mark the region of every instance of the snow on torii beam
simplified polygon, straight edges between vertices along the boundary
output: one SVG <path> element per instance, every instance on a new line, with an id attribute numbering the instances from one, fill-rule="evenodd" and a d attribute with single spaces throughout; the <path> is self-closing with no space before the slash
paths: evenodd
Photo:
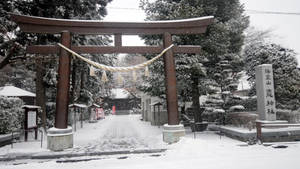
<path id="1" fill-rule="evenodd" d="M 78 53 L 131 53 L 158 53 L 172 44 L 172 34 L 196 34 L 205 33 L 207 26 L 213 22 L 213 16 L 202 17 L 198 18 L 178 20 L 168 21 L 156 21 L 134 22 L 112 22 L 93 20 L 77 20 L 55 19 L 11 14 L 12 20 L 16 22 L 22 31 L 30 33 L 61 34 L 61 41 L 63 45 Z M 67 128 L 69 89 L 70 69 L 70 54 L 57 46 L 43 45 L 36 45 L 34 46 L 27 46 L 27 53 L 46 54 L 60 54 L 59 67 L 59 77 L 56 104 L 55 128 Z M 177 46 L 165 53 L 164 58 L 164 62 L 167 103 L 168 119 L 168 125 L 175 125 L 179 124 L 177 95 L 176 86 L 176 77 L 173 53 L 197 53 L 201 52 L 200 46 Z M 92 34 L 107 35 L 114 35 L 114 46 L 71 46 L 71 34 L 79 34 L 88 35 Z M 148 35 L 151 34 L 159 34 L 163 35 L 163 46 L 122 46 L 122 35 Z"/>
<path id="2" fill-rule="evenodd" d="M 37 17 L 18 15 L 12 14 L 11 19 L 18 23 L 22 31 L 30 33 L 38 33 L 59 34 L 63 31 L 68 31 L 74 34 L 84 34 L 115 35 L 115 46 L 71 46 L 71 49 L 77 53 L 96 53 L 100 54 L 109 53 L 160 53 L 164 48 L 160 46 L 122 46 L 122 39 L 121 35 L 136 35 L 159 34 L 163 34 L 167 32 L 171 34 L 198 34 L 206 32 L 206 27 L 213 22 L 213 17 L 211 16 L 189 19 L 166 21 L 156 21 L 134 22 L 112 22 L 93 20 L 75 20 L 57 19 Z M 58 54 L 60 50 L 58 46 L 42 45 L 27 46 L 27 53 L 36 54 Z M 201 46 L 176 46 L 172 49 L 174 53 L 201 53 Z"/>

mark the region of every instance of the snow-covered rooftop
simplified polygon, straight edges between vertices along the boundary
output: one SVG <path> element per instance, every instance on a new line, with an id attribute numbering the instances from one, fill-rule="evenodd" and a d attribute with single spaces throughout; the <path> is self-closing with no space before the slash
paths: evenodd
<path id="1" fill-rule="evenodd" d="M 19 97 L 23 96 L 34 97 L 37 95 L 35 94 L 30 92 L 13 86 L 3 86 L 5 87 L 0 87 L 0 96 L 15 97 Z"/>
<path id="2" fill-rule="evenodd" d="M 129 92 L 124 89 L 120 88 L 114 88 L 116 89 L 111 89 L 112 94 L 113 98 L 128 98 L 129 96 Z"/>
<path id="3" fill-rule="evenodd" d="M 76 103 L 74 104 L 70 104 L 69 107 L 76 107 L 85 108 L 90 107 L 84 104 L 80 104 Z"/>
<path id="4" fill-rule="evenodd" d="M 23 105 L 22 108 L 35 109 L 35 108 L 40 109 L 41 107 L 40 106 L 30 105 Z"/>

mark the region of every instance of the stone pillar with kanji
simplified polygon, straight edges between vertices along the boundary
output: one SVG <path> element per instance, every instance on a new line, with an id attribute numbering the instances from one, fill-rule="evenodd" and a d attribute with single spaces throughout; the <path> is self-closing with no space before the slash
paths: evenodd
<path id="1" fill-rule="evenodd" d="M 270 64 L 263 64 L 256 67 L 256 84 L 257 104 L 257 111 L 259 115 L 259 120 L 274 121 L 276 121 L 276 113 L 275 100 L 274 87 L 273 74 L 272 65 Z"/>

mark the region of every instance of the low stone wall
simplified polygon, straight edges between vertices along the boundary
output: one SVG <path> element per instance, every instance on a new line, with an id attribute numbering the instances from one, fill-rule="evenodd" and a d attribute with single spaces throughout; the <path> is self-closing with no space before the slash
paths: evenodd
<path id="1" fill-rule="evenodd" d="M 265 127 L 262 131 L 262 136 L 263 142 L 281 142 L 296 141 L 300 141 L 300 127 L 285 127 L 287 128 L 273 129 L 265 129 Z M 243 129 L 225 126 L 210 125 L 207 129 L 215 131 L 219 131 L 222 133 L 226 136 L 234 139 L 246 142 L 250 140 L 256 140 L 256 129 L 254 129 L 250 131 L 246 129 Z"/>
<path id="2" fill-rule="evenodd" d="M 225 135 L 225 136 L 238 140 L 245 142 L 247 142 L 249 140 L 255 140 L 256 138 L 256 131 L 254 130 L 247 132 L 242 132 L 238 130 L 230 129 L 232 128 L 227 128 L 226 126 L 210 125 L 209 124 L 208 130 L 219 131 Z"/>
<path id="3" fill-rule="evenodd" d="M 264 129 L 262 129 L 262 140 L 265 142 L 279 142 L 296 141 L 300 141 L 300 129 L 299 127 L 297 128 L 285 128 L 288 130 L 284 131 L 264 131 Z"/>

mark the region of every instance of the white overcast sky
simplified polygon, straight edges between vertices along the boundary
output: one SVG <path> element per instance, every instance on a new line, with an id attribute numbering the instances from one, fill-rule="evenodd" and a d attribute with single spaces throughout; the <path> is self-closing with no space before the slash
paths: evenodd
<path id="1" fill-rule="evenodd" d="M 264 14 L 260 14 L 248 11 L 245 12 L 250 16 L 250 25 L 262 30 L 271 29 L 274 35 L 274 42 L 278 43 L 284 46 L 289 48 L 294 49 L 297 54 L 298 65 L 300 65 L 300 15 Z M 108 14 L 104 20 L 109 21 L 142 21 L 145 19 L 145 15 L 143 11 L 139 9 L 139 0 L 113 0 L 108 6 Z M 270 11 L 281 12 L 300 13 L 300 0 L 239 0 L 245 5 L 245 9 L 249 10 Z M 140 45 L 143 43 L 136 37 L 128 36 L 123 39 L 124 45 Z"/>

